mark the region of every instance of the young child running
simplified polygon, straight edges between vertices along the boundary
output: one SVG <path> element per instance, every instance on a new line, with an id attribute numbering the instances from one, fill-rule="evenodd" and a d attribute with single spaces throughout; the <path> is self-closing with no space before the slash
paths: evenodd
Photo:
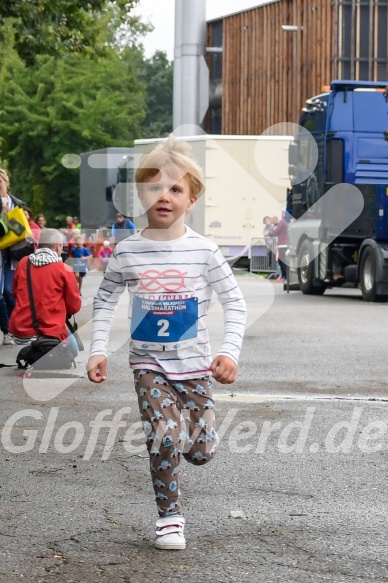
<path id="1" fill-rule="evenodd" d="M 89 379 L 97 384 L 107 379 L 107 344 L 114 311 L 121 293 L 128 287 L 131 299 L 130 321 L 131 337 L 129 363 L 134 372 L 134 382 L 150 460 L 150 468 L 159 517 L 156 523 L 155 547 L 159 549 L 184 549 L 186 545 L 179 487 L 181 457 L 195 465 L 203 465 L 215 456 L 218 440 L 216 431 L 211 377 L 223 384 L 234 383 L 237 373 L 237 364 L 243 337 L 246 314 L 245 302 L 234 275 L 216 244 L 191 230 L 185 223 L 185 215 L 193 208 L 204 185 L 201 169 L 191 155 L 190 146 L 171 135 L 167 141 L 142 158 L 135 176 L 140 201 L 147 214 L 148 227 L 117 244 L 94 302 L 91 354 L 87 366 Z M 212 359 L 206 319 L 213 289 L 217 294 L 224 311 L 224 336 L 222 345 L 216 357 Z"/>
<path id="2" fill-rule="evenodd" d="M 72 265 L 73 269 L 79 288 L 80 295 L 82 295 L 81 291 L 83 280 L 88 270 L 88 262 L 92 257 L 92 252 L 88 248 L 84 246 L 84 242 L 82 237 L 77 237 L 75 241 L 76 242 L 76 246 L 72 248 L 70 255 L 72 259 Z"/>

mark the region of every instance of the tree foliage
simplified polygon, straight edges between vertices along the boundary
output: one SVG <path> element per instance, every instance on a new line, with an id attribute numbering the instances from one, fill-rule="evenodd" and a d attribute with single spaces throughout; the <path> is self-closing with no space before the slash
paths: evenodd
<path id="1" fill-rule="evenodd" d="M 0 3 L 0 27 L 12 18 L 15 28 L 15 47 L 22 60 L 29 64 L 34 63 L 37 55 L 44 54 L 57 56 L 71 52 L 83 52 L 87 50 L 93 53 L 103 53 L 104 45 L 99 42 L 102 31 L 106 29 L 109 20 L 114 16 L 116 28 L 123 26 L 130 30 L 138 30 L 144 28 L 139 19 L 132 15 L 131 10 L 139 0 L 7 0 Z"/>
<path id="2" fill-rule="evenodd" d="M 11 51 L 0 69 L 1 86 L 0 91 L 0 133 L 4 138 L 2 146 L 2 157 L 6 159 L 11 170 L 12 185 L 15 193 L 36 210 L 49 209 L 53 215 L 70 206 L 77 214 L 79 187 L 78 170 L 66 168 L 62 162 L 63 156 L 109 146 L 130 146 L 141 133 L 141 123 L 144 118 L 144 86 L 136 78 L 137 55 L 131 62 L 130 54 L 124 59 L 114 51 L 100 61 L 81 54 L 73 54 L 59 60 L 51 56 L 39 56 L 33 70 L 26 67 L 16 53 Z"/>
<path id="3" fill-rule="evenodd" d="M 157 51 L 151 59 L 143 60 L 140 65 L 140 76 L 146 87 L 146 99 L 145 103 L 146 115 L 145 119 L 142 125 L 143 133 L 142 137 L 149 138 L 164 136 L 172 131 L 173 123 L 172 117 L 173 91 L 173 67 L 171 62 L 167 58 L 166 54 L 161 51 Z"/>
<path id="4" fill-rule="evenodd" d="M 107 10 L 92 26 L 92 31 L 86 31 L 89 13 L 83 21 L 85 39 L 96 38 L 96 50 L 85 49 L 65 51 L 65 34 L 58 41 L 60 49 L 55 52 L 55 45 L 48 43 L 46 53 L 42 44 L 47 37 L 42 33 L 37 45 L 21 43 L 21 23 L 5 16 L 4 5 L 0 7 L 0 61 L 0 165 L 10 171 L 12 191 L 32 208 L 35 213 L 44 212 L 51 221 L 58 215 L 79 214 L 79 167 L 65 163 L 66 155 L 72 154 L 75 161 L 80 153 L 111 146 L 131 147 L 135 138 L 165 135 L 172 130 L 172 66 L 164 53 L 157 53 L 150 59 L 145 59 L 139 38 L 146 28 L 135 18 L 132 22 L 133 27 L 126 30 L 120 12 L 120 5 L 133 5 L 133 2 L 110 2 Z M 93 14 L 107 4 L 101 0 L 87 2 L 32 0 L 9 0 L 14 11 L 27 5 L 44 6 L 51 14 L 51 3 L 59 9 L 72 8 L 86 11 L 89 4 Z M 30 59 L 26 46 L 33 51 Z M 22 21 L 25 27 L 30 16 Z M 121 43 L 124 35 L 127 44 Z"/>

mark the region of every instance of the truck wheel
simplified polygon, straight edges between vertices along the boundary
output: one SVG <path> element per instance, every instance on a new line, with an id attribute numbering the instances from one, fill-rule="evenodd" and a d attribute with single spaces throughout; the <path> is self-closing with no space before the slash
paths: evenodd
<path id="1" fill-rule="evenodd" d="M 312 247 L 310 242 L 306 240 L 302 243 L 298 258 L 298 275 L 299 287 L 303 294 L 308 295 L 321 295 L 325 292 L 326 286 L 322 281 L 314 278 L 314 264 L 316 260 L 312 258 Z"/>
<path id="2" fill-rule="evenodd" d="M 387 301 L 388 297 L 379 295 L 376 292 L 376 258 L 375 251 L 372 247 L 368 246 L 362 255 L 360 267 L 360 283 L 363 299 L 370 302 L 376 302 Z"/>

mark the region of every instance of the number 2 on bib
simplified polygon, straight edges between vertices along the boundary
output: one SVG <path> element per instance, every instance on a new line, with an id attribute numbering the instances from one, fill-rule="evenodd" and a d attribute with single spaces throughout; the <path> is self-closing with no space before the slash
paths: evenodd
<path id="1" fill-rule="evenodd" d="M 162 319 L 157 322 L 157 326 L 161 328 L 160 329 L 157 333 L 157 336 L 162 337 L 167 337 L 169 336 L 169 332 L 167 332 L 167 331 L 169 327 L 169 321 L 164 319 Z"/>
<path id="2" fill-rule="evenodd" d="M 160 300 L 154 300 L 135 295 L 133 299 L 131 325 L 131 339 L 134 347 L 145 350 L 159 350 L 163 351 L 176 350 L 196 344 L 197 340 L 198 302 L 197 297 Z"/>

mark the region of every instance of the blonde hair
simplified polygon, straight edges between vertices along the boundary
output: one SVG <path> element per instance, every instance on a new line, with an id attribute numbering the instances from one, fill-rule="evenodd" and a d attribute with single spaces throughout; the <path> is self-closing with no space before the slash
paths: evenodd
<path id="1" fill-rule="evenodd" d="M 8 185 L 9 183 L 9 178 L 7 173 L 4 169 L 0 168 L 0 176 Z"/>
<path id="2" fill-rule="evenodd" d="M 178 180 L 184 177 L 189 182 L 191 196 L 198 196 L 204 188 L 204 181 L 202 169 L 193 157 L 190 145 L 186 142 L 179 140 L 171 133 L 165 141 L 159 144 L 149 153 L 142 156 L 140 163 L 135 175 L 135 179 L 139 194 L 142 189 L 142 185 L 159 174 L 163 170 L 171 177 Z"/>

